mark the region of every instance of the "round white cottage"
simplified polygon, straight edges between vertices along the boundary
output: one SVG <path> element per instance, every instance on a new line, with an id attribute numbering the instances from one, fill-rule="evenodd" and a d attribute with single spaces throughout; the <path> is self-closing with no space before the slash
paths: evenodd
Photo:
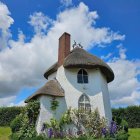
<path id="1" fill-rule="evenodd" d="M 111 68 L 104 62 L 99 58 L 91 54 L 90 54 L 80 47 L 76 47 L 70 52 L 70 34 L 64 33 L 59 39 L 58 62 L 53 65 L 45 72 L 44 77 L 48 79 L 48 82 L 42 87 L 32 95 L 25 100 L 25 102 L 29 102 L 32 99 L 38 99 L 40 102 L 40 113 L 37 122 L 37 132 L 41 134 L 41 129 L 44 122 L 49 122 L 51 118 L 59 119 L 64 112 L 69 108 L 77 109 L 81 108 L 85 110 L 95 110 L 97 107 L 101 116 L 105 117 L 109 121 L 111 121 L 112 117 L 108 87 L 107 83 L 111 82 L 114 78 L 114 74 Z M 58 101 L 59 105 L 54 112 L 51 108 L 52 104 L 51 103 L 54 99 Z"/>

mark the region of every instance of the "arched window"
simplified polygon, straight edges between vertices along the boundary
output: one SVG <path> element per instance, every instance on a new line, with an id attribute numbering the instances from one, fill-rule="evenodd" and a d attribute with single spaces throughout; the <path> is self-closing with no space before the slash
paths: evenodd
<path id="1" fill-rule="evenodd" d="M 89 98 L 86 94 L 82 94 L 84 95 L 81 95 L 78 102 L 78 106 L 79 110 L 86 112 L 90 112 L 91 111 L 91 107 Z"/>
<path id="2" fill-rule="evenodd" d="M 88 74 L 84 69 L 80 69 L 77 75 L 77 82 L 83 84 L 84 83 L 88 83 Z"/>

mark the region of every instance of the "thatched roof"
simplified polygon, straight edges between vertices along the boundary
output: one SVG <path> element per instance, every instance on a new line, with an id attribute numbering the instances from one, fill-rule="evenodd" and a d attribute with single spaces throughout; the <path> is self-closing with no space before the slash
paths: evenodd
<path id="1" fill-rule="evenodd" d="M 106 77 L 108 83 L 112 81 L 113 81 L 114 78 L 114 74 L 111 68 L 102 60 L 96 56 L 93 55 L 89 53 L 83 49 L 81 48 L 77 47 L 75 48 L 71 51 L 71 52 L 65 59 L 63 64 L 64 68 L 83 68 L 90 69 L 99 68 L 101 71 Z M 46 78 L 55 71 L 57 71 L 58 67 L 57 63 L 54 64 L 56 65 L 51 66 L 45 73 L 44 75 Z"/>
<path id="2" fill-rule="evenodd" d="M 44 74 L 44 76 L 47 80 L 48 78 L 48 76 L 56 71 L 57 71 L 58 67 L 57 62 L 51 66 Z"/>
<path id="3" fill-rule="evenodd" d="M 54 96 L 59 97 L 63 97 L 64 95 L 64 91 L 61 86 L 56 79 L 48 81 L 43 87 L 42 87 L 33 94 L 26 99 L 25 102 L 26 103 L 30 101 L 32 99 L 36 99 L 38 96 L 43 95 Z"/>

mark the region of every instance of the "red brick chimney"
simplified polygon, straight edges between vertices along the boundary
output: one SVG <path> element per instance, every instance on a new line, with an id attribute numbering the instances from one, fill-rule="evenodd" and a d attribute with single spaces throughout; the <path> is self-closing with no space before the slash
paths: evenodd
<path id="1" fill-rule="evenodd" d="M 59 38 L 59 42 L 58 55 L 58 67 L 62 65 L 63 65 L 64 60 L 68 55 L 70 52 L 70 34 L 69 34 L 65 32 L 66 33 L 61 34 L 63 35 Z"/>

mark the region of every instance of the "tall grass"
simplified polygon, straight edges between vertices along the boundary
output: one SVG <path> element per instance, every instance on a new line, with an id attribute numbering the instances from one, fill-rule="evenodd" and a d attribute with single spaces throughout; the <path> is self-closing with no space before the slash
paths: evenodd
<path id="1" fill-rule="evenodd" d="M 140 128 L 132 128 L 134 129 L 129 129 L 129 133 L 130 137 L 129 135 L 129 140 L 140 140 Z"/>
<path id="2" fill-rule="evenodd" d="M 11 135 L 11 131 L 10 127 L 0 127 L 0 140 L 9 140 L 9 138 L 7 138 Z"/>

